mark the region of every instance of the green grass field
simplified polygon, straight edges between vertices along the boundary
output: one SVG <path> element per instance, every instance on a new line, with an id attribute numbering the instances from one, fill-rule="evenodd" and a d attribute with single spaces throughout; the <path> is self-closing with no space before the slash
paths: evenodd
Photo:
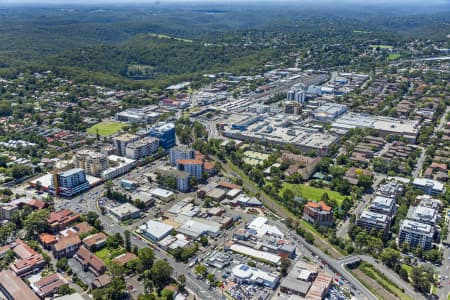
<path id="1" fill-rule="evenodd" d="M 123 248 L 119 248 L 115 249 L 112 250 L 105 247 L 105 248 L 95 252 L 95 255 L 102 260 L 105 264 L 109 264 L 111 260 L 112 259 L 126 252 L 127 251 Z"/>
<path id="2" fill-rule="evenodd" d="M 395 60 L 400 58 L 401 56 L 400 54 L 396 53 L 392 53 L 388 55 L 388 59 L 391 60 Z"/>
<path id="3" fill-rule="evenodd" d="M 373 48 L 377 48 L 379 47 L 381 49 L 393 49 L 393 46 L 387 45 L 370 45 L 369 47 Z"/>
<path id="4" fill-rule="evenodd" d="M 295 196 L 300 196 L 307 200 L 316 201 L 320 201 L 322 196 L 326 192 L 330 199 L 335 199 L 340 207 L 342 203 L 346 197 L 338 192 L 326 189 L 313 187 L 302 184 L 296 184 L 284 183 L 280 192 L 282 196 L 283 191 L 288 188 L 293 191 Z"/>
<path id="5" fill-rule="evenodd" d="M 358 269 L 362 271 L 365 274 L 376 281 L 382 286 L 390 293 L 403 300 L 411 300 L 411 298 L 404 293 L 398 286 L 393 283 L 383 274 L 377 270 L 371 265 L 367 263 L 364 262 L 359 265 Z"/>
<path id="6" fill-rule="evenodd" d="M 401 268 L 407 271 L 409 277 L 410 276 L 411 278 L 412 273 L 412 269 L 414 269 L 410 266 L 405 264 L 402 264 Z"/>
<path id="7" fill-rule="evenodd" d="M 109 136 L 115 133 L 116 133 L 126 126 L 125 124 L 117 122 L 109 121 L 104 121 L 99 123 L 98 123 L 91 127 L 86 130 L 90 134 L 96 134 L 98 129 L 99 136 Z"/>

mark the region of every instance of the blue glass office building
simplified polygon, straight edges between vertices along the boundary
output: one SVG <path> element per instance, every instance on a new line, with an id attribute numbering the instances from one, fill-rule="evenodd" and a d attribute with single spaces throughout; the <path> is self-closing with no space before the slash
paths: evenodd
<path id="1" fill-rule="evenodd" d="M 150 129 L 149 133 L 151 137 L 155 137 L 159 139 L 159 146 L 160 146 L 166 150 L 167 150 L 175 146 L 176 142 L 175 133 L 175 124 L 173 123 L 158 123 Z"/>

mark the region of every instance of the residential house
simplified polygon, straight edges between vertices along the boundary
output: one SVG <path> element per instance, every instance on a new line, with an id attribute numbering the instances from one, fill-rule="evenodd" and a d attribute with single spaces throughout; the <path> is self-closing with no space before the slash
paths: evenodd
<path id="1" fill-rule="evenodd" d="M 75 256 L 75 259 L 82 265 L 85 272 L 89 271 L 95 275 L 98 276 L 102 275 L 105 271 L 106 269 L 106 265 L 96 256 L 86 248 L 82 245 L 77 252 Z"/>
<path id="2" fill-rule="evenodd" d="M 47 219 L 49 225 L 52 232 L 55 232 L 60 231 L 64 229 L 75 222 L 75 221 L 79 219 L 80 215 L 76 214 L 75 213 L 71 211 L 66 209 L 63 209 L 56 212 L 52 212 Z"/>
<path id="3" fill-rule="evenodd" d="M 48 298 L 53 296 L 58 293 L 58 289 L 62 286 L 66 284 L 68 284 L 68 282 L 62 275 L 58 273 L 53 274 L 45 277 L 31 284 L 31 286 L 35 292 L 37 294 L 42 298 Z"/>
<path id="4" fill-rule="evenodd" d="M 106 234 L 102 232 L 100 232 L 89 236 L 84 239 L 83 240 L 83 245 L 88 249 L 93 252 L 94 252 L 102 248 L 106 245 L 107 238 L 108 238 Z"/>
<path id="5" fill-rule="evenodd" d="M 53 256 L 57 259 L 65 257 L 68 258 L 72 257 L 78 250 L 81 245 L 81 241 L 80 238 L 76 235 L 68 235 L 70 236 L 60 238 L 52 247 L 52 252 Z"/>
<path id="6" fill-rule="evenodd" d="M 20 239 L 17 239 L 11 246 L 13 251 L 18 259 L 10 265 L 10 269 L 18 276 L 23 277 L 41 269 L 46 263 L 42 255 L 33 249 Z"/>

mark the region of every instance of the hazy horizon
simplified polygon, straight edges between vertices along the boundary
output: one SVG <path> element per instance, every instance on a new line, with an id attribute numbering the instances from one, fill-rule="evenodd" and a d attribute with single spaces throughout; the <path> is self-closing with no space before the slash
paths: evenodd
<path id="1" fill-rule="evenodd" d="M 433 0 L 425 2 L 421 0 L 363 0 L 365 1 L 357 0 L 343 0 L 339 1 L 329 0 L 282 0 L 278 1 L 272 0 L 247 0 L 244 2 L 241 0 L 149 0 L 92 0 L 17 0 L 0 0 L 0 4 L 81 4 L 85 5 L 94 4 L 147 4 L 151 5 L 158 4 L 183 3 L 188 4 L 193 4 L 197 3 L 202 4 L 231 4 L 229 3 L 238 4 L 255 4 L 259 3 L 266 4 L 331 4 L 335 5 L 348 4 L 354 4 L 365 5 L 369 4 L 376 5 L 387 5 L 397 4 L 426 6 L 433 5 L 439 5 L 450 4 L 450 0 Z"/>

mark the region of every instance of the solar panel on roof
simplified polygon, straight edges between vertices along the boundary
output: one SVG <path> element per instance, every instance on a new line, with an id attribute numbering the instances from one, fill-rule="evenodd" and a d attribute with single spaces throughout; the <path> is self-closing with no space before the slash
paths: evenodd
<path id="1" fill-rule="evenodd" d="M 246 271 L 250 268 L 246 265 L 241 265 L 240 268 L 240 270 Z"/>

